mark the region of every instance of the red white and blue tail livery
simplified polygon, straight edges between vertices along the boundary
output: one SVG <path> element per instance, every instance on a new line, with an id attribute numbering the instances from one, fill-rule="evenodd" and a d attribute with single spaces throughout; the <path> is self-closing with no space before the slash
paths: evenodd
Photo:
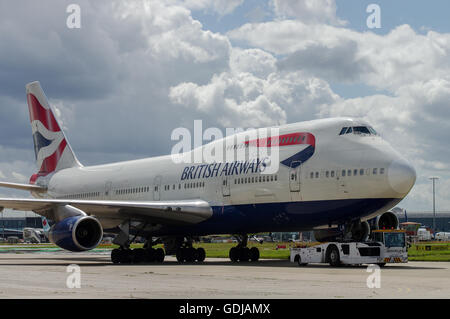
<path id="1" fill-rule="evenodd" d="M 33 175 L 30 180 L 30 184 L 35 184 L 38 177 L 44 177 L 59 170 L 78 166 L 81 166 L 74 154 L 53 112 L 43 91 L 40 86 L 39 82 L 32 82 L 26 86 L 26 91 L 33 137 L 36 160 L 38 169 L 38 173 Z"/>

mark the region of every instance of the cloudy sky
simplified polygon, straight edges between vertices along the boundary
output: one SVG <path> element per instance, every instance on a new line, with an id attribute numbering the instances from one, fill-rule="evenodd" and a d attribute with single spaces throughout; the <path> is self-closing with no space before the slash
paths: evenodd
<path id="1" fill-rule="evenodd" d="M 65 129 L 71 145 L 84 165 L 96 164 L 168 154 L 175 142 L 170 140 L 171 131 L 178 127 L 192 128 L 194 119 L 203 119 L 203 127 L 255 127 L 337 116 L 361 117 L 369 121 L 393 146 L 401 151 L 416 167 L 418 177 L 415 187 L 401 205 L 411 211 L 432 210 L 430 176 L 440 176 L 437 186 L 437 210 L 450 210 L 450 19 L 450 2 L 445 0 L 426 1 L 396 0 L 371 1 L 357 0 L 228 0 L 110 1 L 0 0 L 0 180 L 25 183 L 36 169 L 24 87 L 26 83 L 39 80 Z M 67 6 L 72 3 L 78 4 L 81 10 L 81 28 L 67 28 Z M 381 10 L 381 28 L 368 28 L 366 7 L 372 3 L 378 4 Z M 0 189 L 0 196 L 25 196 L 20 192 Z"/>

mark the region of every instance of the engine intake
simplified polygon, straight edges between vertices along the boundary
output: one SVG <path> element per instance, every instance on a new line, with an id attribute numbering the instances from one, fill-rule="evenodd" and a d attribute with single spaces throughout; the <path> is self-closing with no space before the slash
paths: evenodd
<path id="1" fill-rule="evenodd" d="M 399 221 L 397 216 L 392 212 L 388 211 L 377 217 L 373 220 L 373 228 L 378 229 L 398 229 L 399 225 Z"/>
<path id="2" fill-rule="evenodd" d="M 93 217 L 87 216 L 72 216 L 64 219 L 56 224 L 50 229 L 48 237 L 51 242 L 64 249 L 76 252 L 90 250 L 96 247 L 102 239 L 103 235 L 103 230 L 99 221 Z"/>

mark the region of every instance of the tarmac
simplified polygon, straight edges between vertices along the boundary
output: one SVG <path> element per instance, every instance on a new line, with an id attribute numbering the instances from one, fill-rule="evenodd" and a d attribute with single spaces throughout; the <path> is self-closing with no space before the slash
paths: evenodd
<path id="1" fill-rule="evenodd" d="M 380 269 L 379 282 L 373 278 L 375 272 L 368 272 L 367 266 L 340 267 L 334 268 L 324 264 L 311 264 L 302 268 L 286 260 L 261 260 L 256 263 L 231 263 L 228 259 L 210 258 L 199 264 L 178 264 L 173 256 L 167 256 L 164 264 L 112 265 L 108 251 L 96 251 L 84 253 L 75 253 L 60 251 L 39 252 L 8 251 L 0 253 L 0 298 L 43 298 L 47 299 L 62 298 L 162 298 L 166 299 L 177 298 L 186 299 L 207 298 L 247 298 L 258 299 L 271 298 L 294 299 L 325 298 L 362 298 L 366 299 L 383 298 L 450 298 L 450 262 L 410 262 L 406 264 L 392 264 Z"/>

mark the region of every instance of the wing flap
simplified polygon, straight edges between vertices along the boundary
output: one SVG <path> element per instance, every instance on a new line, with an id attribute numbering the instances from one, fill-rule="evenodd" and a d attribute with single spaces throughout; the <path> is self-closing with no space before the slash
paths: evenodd
<path id="1" fill-rule="evenodd" d="M 147 222 L 167 224 L 195 224 L 203 221 L 212 216 L 212 210 L 208 202 L 199 199 L 195 200 L 165 201 L 158 202 L 152 201 L 119 201 L 97 200 L 70 200 L 48 199 L 0 199 L 0 207 L 16 210 L 32 211 L 52 219 L 58 219 L 51 215 L 57 211 L 55 208 L 59 206 L 70 205 L 83 211 L 89 215 L 94 215 L 99 218 L 116 219 L 128 219 L 133 218 L 147 221 Z"/>

